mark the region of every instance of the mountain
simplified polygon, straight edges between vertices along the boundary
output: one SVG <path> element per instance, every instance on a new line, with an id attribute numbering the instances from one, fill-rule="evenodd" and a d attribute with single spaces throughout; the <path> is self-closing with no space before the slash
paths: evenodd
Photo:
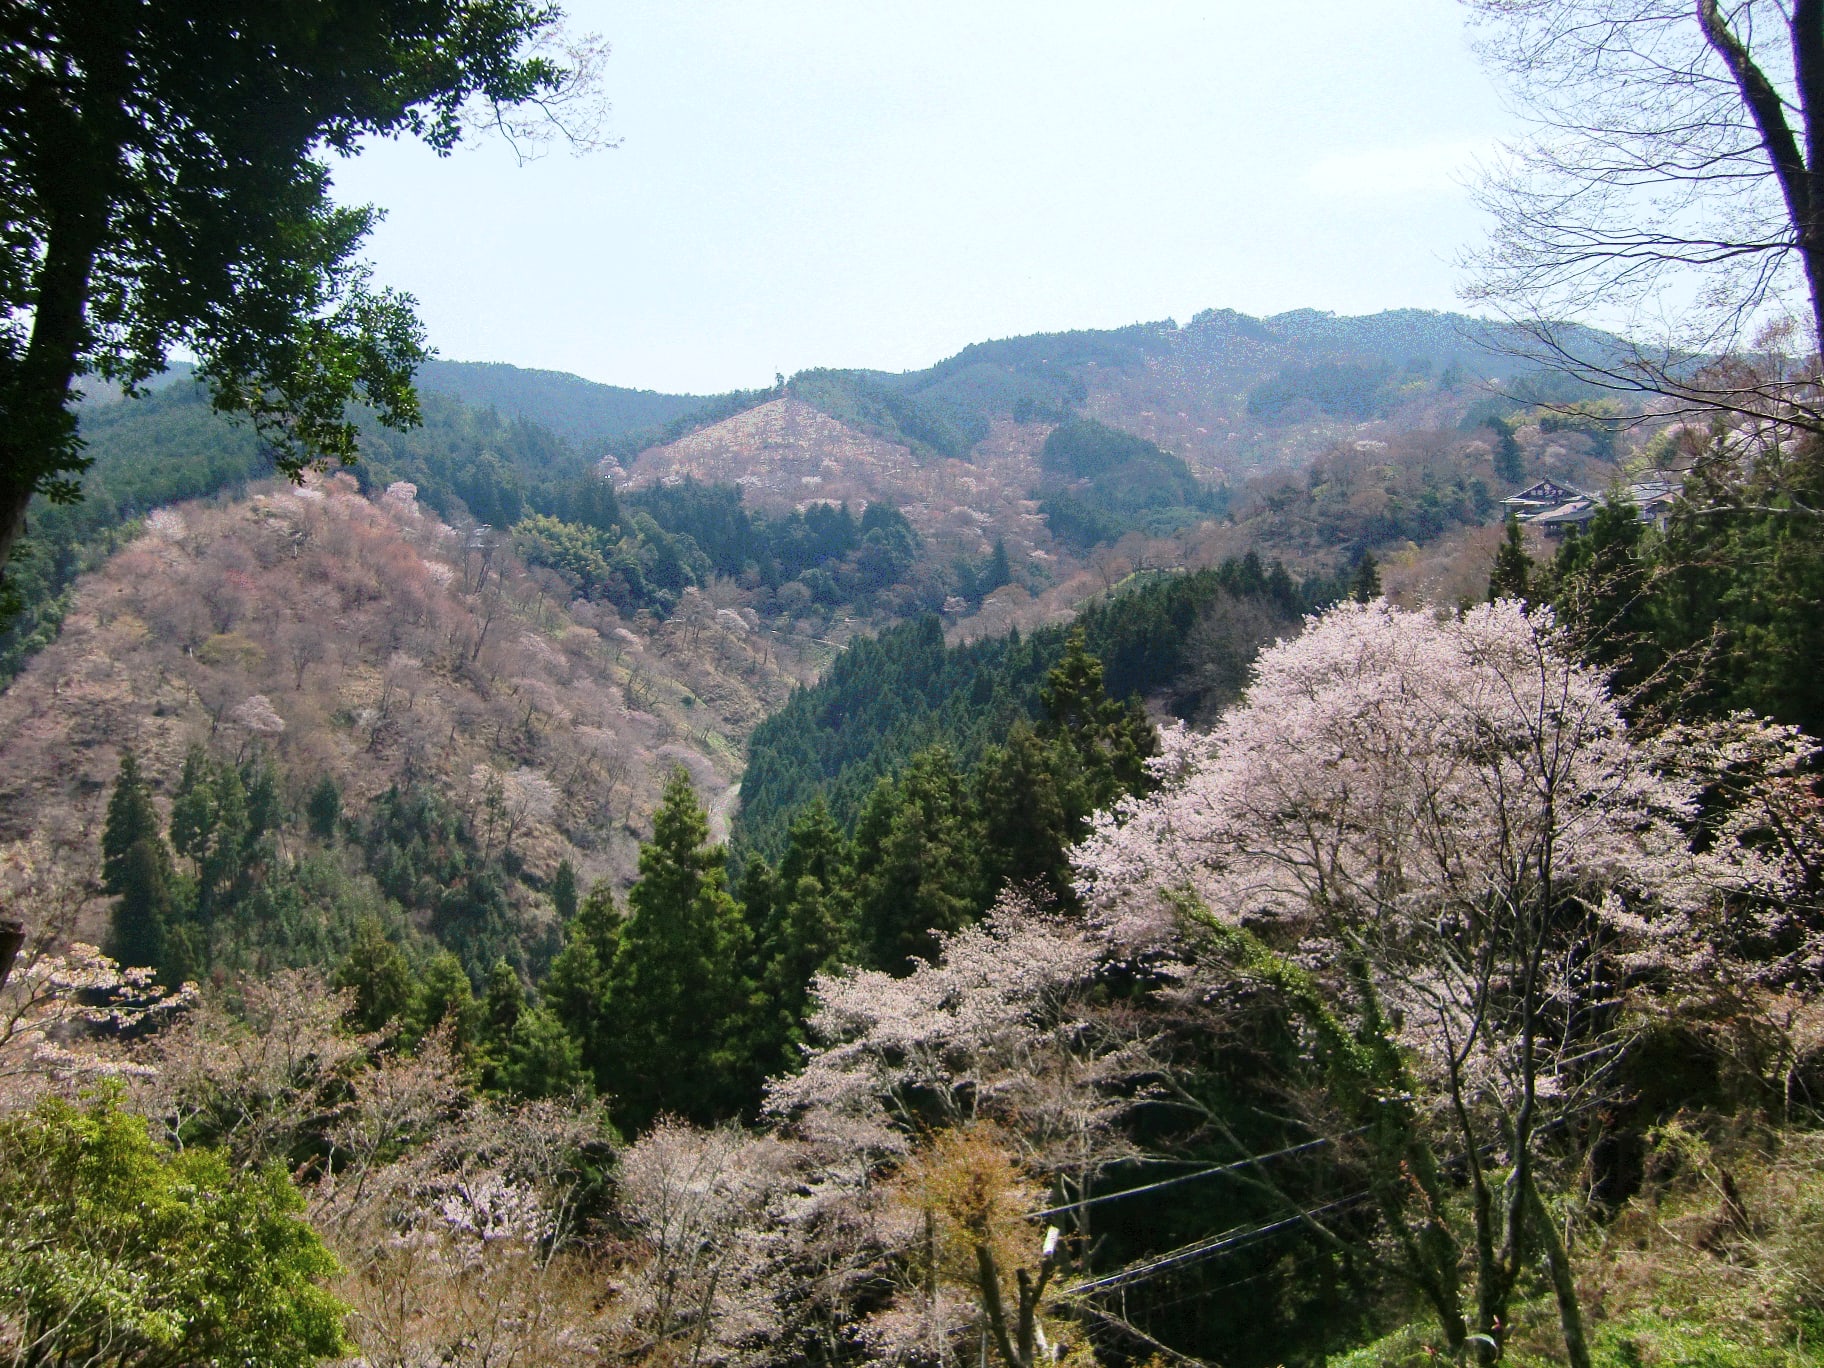
<path id="1" fill-rule="evenodd" d="M 37 654 L 0 697 L 0 844 L 35 836 L 91 868 L 103 804 L 125 751 L 133 751 L 161 806 L 178 792 L 191 746 L 272 774 L 278 809 L 301 814 L 318 785 L 331 783 L 354 832 L 370 833 L 393 793 L 419 797 L 505 872 L 507 920 L 489 946 L 528 953 L 550 930 L 543 890 L 564 860 L 583 878 L 628 879 L 661 785 L 682 764 L 720 821 L 731 811 L 747 733 L 826 663 L 831 651 L 813 640 L 761 631 L 757 620 L 690 589 L 670 619 L 621 618 L 611 606 L 574 597 L 560 577 L 525 566 L 509 548 L 461 536 L 402 487 L 370 500 L 347 474 L 293 488 L 268 483 L 249 498 L 168 506 L 74 587 L 58 639 Z M 434 899 L 415 904 L 410 886 L 390 892 L 429 926 Z"/>
<path id="2" fill-rule="evenodd" d="M 445 394 L 473 407 L 491 407 L 505 417 L 528 419 L 587 449 L 637 433 L 655 431 L 704 407 L 710 400 L 703 396 L 666 394 L 602 384 L 564 372 L 524 368 L 502 363 L 461 362 L 434 358 L 423 365 L 416 378 L 421 389 Z"/>

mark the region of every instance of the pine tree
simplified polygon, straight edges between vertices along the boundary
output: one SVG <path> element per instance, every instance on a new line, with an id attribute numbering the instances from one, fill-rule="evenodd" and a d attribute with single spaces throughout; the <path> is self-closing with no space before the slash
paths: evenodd
<path id="1" fill-rule="evenodd" d="M 245 795 L 246 825 L 242 851 L 250 862 L 259 859 L 259 843 L 270 833 L 277 832 L 287 819 L 275 772 L 269 765 L 257 760 L 248 764 L 240 775 Z"/>
<path id="2" fill-rule="evenodd" d="M 158 968 L 161 978 L 175 985 L 192 976 L 192 964 L 167 959 L 168 939 L 174 918 L 173 874 L 168 849 L 156 833 L 134 842 L 117 862 L 113 890 L 118 896 L 111 914 L 108 953 L 125 966 Z"/>
<path id="3" fill-rule="evenodd" d="M 578 900 L 577 882 L 574 868 L 568 859 L 563 859 L 559 864 L 553 876 L 550 888 L 552 903 L 560 923 L 567 923 L 576 915 Z"/>
<path id="4" fill-rule="evenodd" d="M 604 1060 L 607 1088 L 616 1115 L 632 1128 L 642 1127 L 661 1111 L 671 1111 L 703 1123 L 736 1114 L 749 1099 L 743 1090 L 750 987 L 738 970 L 747 953 L 745 924 L 725 885 L 725 852 L 708 844 L 708 822 L 683 768 L 672 774 L 654 821 L 654 836 L 639 852 L 639 879 L 629 895 L 630 915 L 621 928 L 609 984 L 609 1018 L 614 1048 Z"/>
<path id="5" fill-rule="evenodd" d="M 192 860 L 196 879 L 195 916 L 206 926 L 229 898 L 243 870 L 250 828 L 245 794 L 240 775 L 233 766 L 216 763 L 198 746 L 189 750 L 174 799 L 171 822 L 171 842 L 177 853 Z"/>
<path id="6" fill-rule="evenodd" d="M 997 538 L 993 551 L 981 575 L 978 585 L 979 596 L 985 597 L 1012 582 L 1012 573 L 1004 538 Z"/>
<path id="7" fill-rule="evenodd" d="M 334 838 L 341 811 L 341 795 L 333 778 L 325 773 L 313 787 L 306 802 L 306 816 L 310 832 L 321 841 L 328 842 Z"/>
<path id="8" fill-rule="evenodd" d="M 148 787 L 131 752 L 124 752 L 102 835 L 103 887 L 117 899 L 110 913 L 108 953 L 125 965 L 156 968 L 164 980 L 175 984 L 192 977 L 201 966 L 194 953 L 171 958 L 169 952 L 185 947 L 186 942 L 172 937 L 180 915 L 180 889 Z"/>
<path id="9" fill-rule="evenodd" d="M 1378 563 L 1372 553 L 1365 551 L 1357 566 L 1351 585 L 1350 595 L 1357 603 L 1369 603 L 1382 596 L 1383 590 L 1378 570 Z"/>
<path id="10" fill-rule="evenodd" d="M 599 1079 L 606 1075 L 609 1044 L 606 1028 L 611 969 L 618 949 L 621 921 L 608 880 L 597 880 L 578 907 L 575 915 L 563 928 L 563 943 L 541 986 L 542 1002 L 576 1040 L 581 1060 Z"/>
<path id="11" fill-rule="evenodd" d="M 856 935 L 853 884 L 848 845 L 820 797 L 794 821 L 787 851 L 776 874 L 756 859 L 743 878 L 744 907 L 751 926 L 756 924 L 756 907 L 763 899 L 767 914 L 761 922 L 762 947 L 755 976 L 763 1006 L 757 1022 L 753 1049 L 754 1067 L 760 1076 L 794 1068 L 799 1061 L 811 980 L 817 973 L 834 968 L 851 954 Z"/>
<path id="12" fill-rule="evenodd" d="M 1489 584 L 1489 601 L 1507 598 L 1527 601 L 1530 593 L 1533 563 L 1525 548 L 1522 528 L 1516 517 L 1510 513 L 1507 519 L 1505 540 L 1497 552 Z"/>
<path id="13" fill-rule="evenodd" d="M 1523 452 L 1515 436 L 1515 428 L 1512 422 L 1496 415 L 1489 424 L 1496 437 L 1496 446 L 1493 458 L 1494 469 L 1498 478 L 1509 484 L 1518 484 L 1523 481 L 1525 473 Z"/>
<path id="14" fill-rule="evenodd" d="M 353 942 L 335 973 L 334 986 L 354 992 L 353 1020 L 365 1031 L 380 1031 L 401 1016 L 412 1002 L 413 988 L 410 967 L 401 949 L 388 938 L 378 918 L 368 916 L 357 925 Z"/>
<path id="15" fill-rule="evenodd" d="M 1137 701 L 1111 699 L 1104 688 L 1102 663 L 1086 649 L 1084 631 L 1078 626 L 1069 633 L 1064 656 L 1049 674 L 1040 696 L 1046 714 L 1037 734 L 1048 742 L 1061 742 L 1061 801 L 1073 822 L 1108 807 L 1123 794 L 1142 792 L 1150 785 L 1144 762 L 1158 749 L 1154 732 Z"/>
<path id="16" fill-rule="evenodd" d="M 547 1007 L 541 1006 L 521 1012 L 492 1069 L 494 1085 L 508 1094 L 530 1098 L 587 1096 L 592 1089 L 577 1040 Z"/>
<path id="17" fill-rule="evenodd" d="M 989 895 L 1008 885 L 1036 888 L 1057 905 L 1075 906 L 1068 851 L 1081 834 L 1082 803 L 1068 804 L 1065 782 L 1060 778 L 1060 751 L 1075 759 L 1068 746 L 1048 746 L 1024 721 L 1015 725 L 1004 746 L 989 750 L 975 773 L 975 800 L 982 828 L 982 859 Z M 1083 784 L 1074 785 L 1081 796 Z"/>
<path id="18" fill-rule="evenodd" d="M 937 934 L 956 931 L 970 924 L 984 902 L 980 892 L 979 841 L 960 775 L 947 749 L 937 745 L 918 754 L 890 799 L 877 794 L 858 832 L 858 868 L 862 876 L 861 937 L 867 962 L 894 973 L 908 973 L 915 959 L 928 958 L 935 948 Z"/>
<path id="19" fill-rule="evenodd" d="M 1647 530 L 1633 504 L 1625 499 L 1608 499 L 1584 528 L 1563 543 L 1552 565 L 1553 605 L 1574 625 L 1582 652 L 1590 661 L 1611 668 L 1616 689 L 1623 691 L 1649 677 L 1665 658 L 1653 635 L 1653 604 L 1648 593 L 1650 570 L 1642 546 Z"/>
<path id="20" fill-rule="evenodd" d="M 517 971 L 502 957 L 493 964 L 480 1007 L 479 1029 L 485 1045 L 501 1044 L 510 1034 L 526 1007 L 525 992 Z"/>
<path id="21" fill-rule="evenodd" d="M 149 788 L 140 773 L 136 757 L 131 751 L 123 751 L 116 783 L 108 805 L 101 845 L 103 858 L 103 888 L 112 895 L 121 893 L 129 851 L 139 842 L 150 839 L 162 842 L 159 817 L 153 804 Z"/>
<path id="22" fill-rule="evenodd" d="M 453 1032 L 453 1043 L 459 1052 L 467 1053 L 475 1033 L 476 1006 L 471 983 L 458 958 L 447 950 L 431 958 L 421 969 L 405 1017 L 410 1039 L 419 1039 L 441 1025 L 448 1025 Z"/>

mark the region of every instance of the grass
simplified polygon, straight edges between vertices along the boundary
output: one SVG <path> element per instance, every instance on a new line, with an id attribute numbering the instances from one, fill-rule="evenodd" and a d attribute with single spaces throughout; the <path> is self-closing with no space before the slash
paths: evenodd
<path id="1" fill-rule="evenodd" d="M 1824 1368 L 1824 1134 L 1792 1128 L 1750 1128 L 1674 1123 L 1653 1133 L 1640 1192 L 1602 1226 L 1586 1227 L 1581 1241 L 1579 1280 L 1595 1368 Z M 1541 1288 L 1530 1288 L 1531 1299 L 1515 1306 L 1505 1362 L 1517 1368 L 1541 1368 L 1565 1362 L 1554 1304 Z M 1427 1319 L 1329 1361 L 1331 1368 L 1438 1368 L 1440 1335 Z"/>

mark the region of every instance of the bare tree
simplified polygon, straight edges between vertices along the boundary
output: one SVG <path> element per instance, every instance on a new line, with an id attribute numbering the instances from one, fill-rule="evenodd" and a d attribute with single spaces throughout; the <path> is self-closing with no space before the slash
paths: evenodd
<path id="1" fill-rule="evenodd" d="M 1531 131 L 1486 167 L 1478 198 L 1496 221 L 1490 244 L 1469 259 L 1475 274 L 1469 297 L 1498 308 L 1519 325 L 1526 351 L 1580 379 L 1682 410 L 1768 419 L 1824 434 L 1824 400 L 1815 352 L 1824 330 L 1824 4 L 1806 0 L 1467 0 L 1476 14 L 1481 56 L 1502 76 Z M 1609 323 L 1636 340 L 1618 345 L 1570 320 Z"/>

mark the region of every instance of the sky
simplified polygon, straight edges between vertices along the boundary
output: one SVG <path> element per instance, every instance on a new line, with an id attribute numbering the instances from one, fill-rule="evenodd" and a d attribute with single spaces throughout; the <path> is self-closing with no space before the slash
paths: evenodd
<path id="1" fill-rule="evenodd" d="M 917 0 L 569 0 L 569 26 L 607 38 L 607 128 L 617 145 L 579 157 L 557 149 L 524 166 L 499 139 L 483 139 L 443 159 L 412 142 L 378 142 L 335 169 L 338 197 L 386 209 L 368 250 L 378 282 L 411 292 L 440 355 L 569 371 L 613 385 L 697 393 L 772 384 L 773 375 L 818 366 L 918 369 L 984 338 L 1191 316 L 1209 306 L 1262 315 L 1306 307 L 1351 314 L 1398 307 L 1457 308 L 1458 257 L 1483 231 L 1463 183 L 1478 156 L 1514 125 L 1473 54 L 1457 0 L 1206 0 Z"/>

